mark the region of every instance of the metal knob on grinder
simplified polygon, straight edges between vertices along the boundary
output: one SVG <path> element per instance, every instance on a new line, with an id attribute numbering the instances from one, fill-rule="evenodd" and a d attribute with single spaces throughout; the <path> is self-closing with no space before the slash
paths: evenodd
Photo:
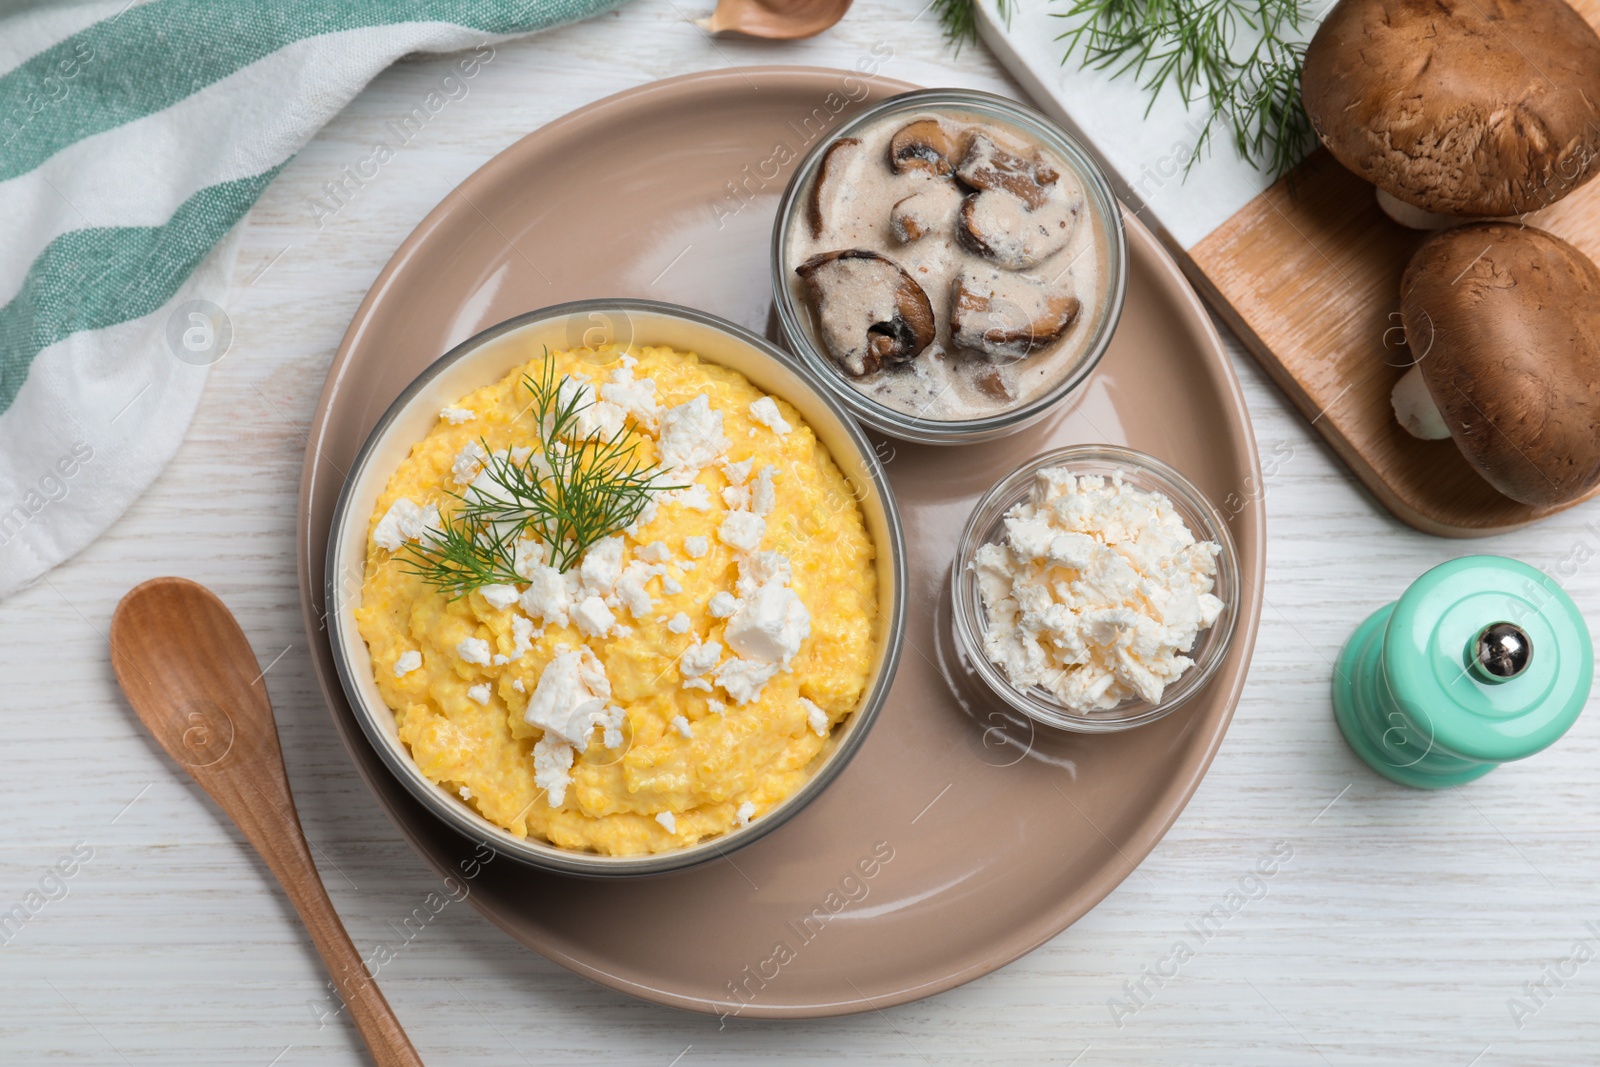
<path id="1" fill-rule="evenodd" d="M 1482 554 L 1453 560 L 1424 573 L 1397 601 L 1378 610 L 1356 629 L 1341 653 L 1332 682 L 1335 717 L 1351 748 L 1375 771 L 1399 783 L 1420 788 L 1444 788 L 1476 779 L 1503 763 L 1529 757 L 1558 740 L 1582 712 L 1592 685 L 1593 655 L 1589 632 L 1575 604 L 1552 578 L 1520 561 Z"/>

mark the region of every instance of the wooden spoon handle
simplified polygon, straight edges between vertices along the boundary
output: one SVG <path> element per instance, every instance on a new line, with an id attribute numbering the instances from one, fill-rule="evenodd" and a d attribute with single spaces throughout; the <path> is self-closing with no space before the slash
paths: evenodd
<path id="1" fill-rule="evenodd" d="M 348 935 L 318 875 L 292 804 L 269 803 L 249 806 L 250 814 L 270 820 L 273 811 L 290 825 L 264 826 L 254 818 L 239 820 L 241 828 L 278 879 L 309 932 L 342 999 L 347 1006 L 378 1067 L 422 1067 L 423 1063 Z"/>

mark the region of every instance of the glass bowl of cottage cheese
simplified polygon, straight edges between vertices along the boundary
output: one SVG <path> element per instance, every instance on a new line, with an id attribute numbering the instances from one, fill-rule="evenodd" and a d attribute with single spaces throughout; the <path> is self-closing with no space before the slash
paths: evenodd
<path id="1" fill-rule="evenodd" d="M 1226 656 L 1235 626 L 1240 579 L 1234 545 L 1222 516 L 1182 474 L 1149 455 L 1115 445 L 1083 445 L 1060 449 L 1033 458 L 994 487 L 974 508 L 960 541 L 952 572 L 953 626 L 966 665 L 1005 703 L 1043 725 L 1080 732 L 1109 732 L 1149 723 L 1174 711 L 1203 689 Z"/>

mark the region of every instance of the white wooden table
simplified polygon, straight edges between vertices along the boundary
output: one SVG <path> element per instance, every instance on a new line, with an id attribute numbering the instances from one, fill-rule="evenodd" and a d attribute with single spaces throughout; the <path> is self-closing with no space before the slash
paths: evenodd
<path id="1" fill-rule="evenodd" d="M 186 444 L 160 480 L 96 545 L 0 608 L 5 773 L 0 778 L 0 912 L 23 899 L 64 855 L 93 853 L 0 952 L 0 1063 L 293 1065 L 365 1063 L 353 1029 L 315 1020 L 325 977 L 308 939 L 265 869 L 211 805 L 143 734 L 113 684 L 104 633 L 120 594 L 146 577 L 179 573 L 211 585 L 241 617 L 267 674 L 301 815 L 331 894 L 359 948 L 397 947 L 381 983 L 420 1052 L 431 1064 L 828 1062 L 1127 1064 L 1580 1064 L 1600 1054 L 1600 867 L 1600 718 L 1591 711 L 1556 748 L 1459 791 L 1425 795 L 1391 786 L 1356 763 L 1329 714 L 1329 664 L 1353 626 L 1430 565 L 1469 551 L 1505 552 L 1556 570 L 1582 608 L 1600 599 L 1600 506 L 1578 508 L 1521 534 L 1472 543 L 1438 540 L 1401 527 L 1364 494 L 1236 346 L 1232 346 L 1268 471 L 1268 599 L 1248 688 L 1219 756 L 1185 815 L 1142 867 L 1089 916 L 1039 951 L 987 978 L 917 1005 L 821 1023 L 731 1024 L 643 1004 L 590 984 L 514 944 L 460 903 L 409 937 L 399 924 L 438 884 L 357 781 L 312 680 L 296 593 L 293 528 L 305 430 L 332 354 L 360 298 L 398 243 L 450 186 L 525 132 L 608 93 L 664 76 L 736 64 L 795 63 L 847 66 L 885 39 L 894 49 L 887 76 L 1016 93 L 981 46 L 951 54 L 915 0 L 860 0 L 845 22 L 817 40 L 785 46 L 709 40 L 687 20 L 706 13 L 706 0 L 638 0 L 612 15 L 501 49 L 477 78 L 342 210 L 318 228 L 308 202 L 439 78 L 441 61 L 406 62 L 382 75 L 283 172 L 252 213 L 229 310 L 235 348 L 214 371 Z M 1188 930 L 1276 848 L 1293 854 L 1203 946 Z M 1169 956 L 1180 938 L 1197 950 L 1173 975 Z"/>

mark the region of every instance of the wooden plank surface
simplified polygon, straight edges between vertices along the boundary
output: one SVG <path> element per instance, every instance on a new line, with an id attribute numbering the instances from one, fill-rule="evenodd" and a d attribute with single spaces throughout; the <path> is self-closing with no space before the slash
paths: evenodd
<path id="1" fill-rule="evenodd" d="M 447 60 L 407 62 L 380 76 L 283 171 L 251 214 L 227 308 L 236 346 L 214 369 L 185 445 L 157 482 L 103 538 L 36 586 L 0 604 L 6 769 L 0 777 L 0 910 L 20 902 L 64 856 L 74 874 L 0 951 L 0 1064 L 294 1067 L 367 1064 L 352 1028 L 331 1013 L 321 964 L 269 873 L 205 797 L 145 735 L 115 690 L 104 632 L 119 596 L 145 577 L 179 573 L 210 584 L 238 615 L 266 672 L 299 813 L 328 890 L 361 951 L 395 950 L 378 979 L 425 1061 L 435 1065 L 808 1065 L 1119 1065 L 1549 1067 L 1593 1064 L 1600 1038 L 1600 961 L 1583 962 L 1520 1021 L 1508 1009 L 1600 923 L 1600 718 L 1594 707 L 1554 749 L 1452 793 L 1417 795 L 1367 773 L 1338 738 L 1328 702 L 1329 662 L 1354 625 L 1425 569 L 1464 549 L 1405 527 L 1377 508 L 1241 348 L 1232 345 L 1261 449 L 1266 501 L 1270 539 L 1263 625 L 1245 695 L 1213 767 L 1178 824 L 1138 870 L 1080 923 L 1012 966 L 928 1002 L 814 1024 L 729 1024 L 630 1001 L 521 949 L 457 899 L 431 913 L 446 888 L 409 849 L 356 777 L 313 681 L 295 586 L 295 502 L 308 422 L 334 349 L 367 287 L 406 234 L 466 174 L 526 131 L 623 87 L 691 70 L 786 61 L 848 67 L 888 46 L 887 76 L 1020 94 L 982 47 L 950 55 L 920 0 L 858 0 L 845 21 L 816 40 L 783 47 L 707 39 L 686 20 L 709 13 L 710 0 L 634 0 L 615 14 L 497 50 L 480 75 L 334 216 L 319 224 L 308 205 L 439 82 Z M 1587 612 L 1600 607 L 1600 506 L 1589 505 L 1470 548 L 1506 552 L 1551 570 Z M 1189 925 L 1225 901 L 1281 840 L 1294 854 L 1174 974 L 1170 953 Z M 1150 991 L 1136 1012 L 1113 1017 L 1109 1002 L 1140 981 Z"/>

